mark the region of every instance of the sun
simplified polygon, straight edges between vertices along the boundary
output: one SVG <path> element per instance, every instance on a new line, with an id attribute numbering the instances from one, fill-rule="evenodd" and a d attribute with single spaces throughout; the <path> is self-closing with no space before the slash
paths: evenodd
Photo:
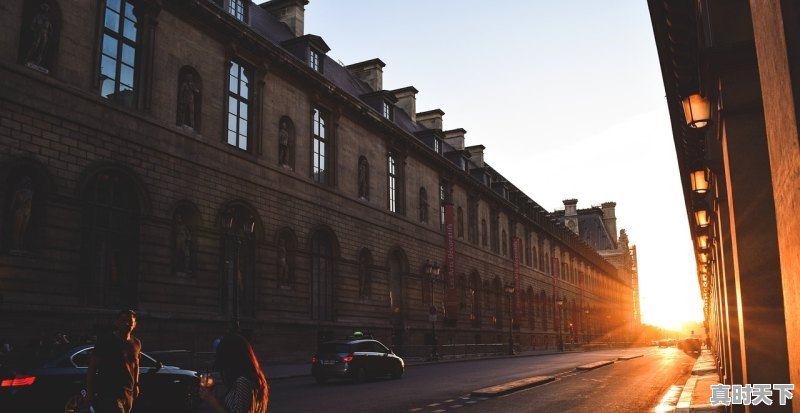
<path id="1" fill-rule="evenodd" d="M 695 297 L 690 294 L 680 294 L 676 295 L 664 294 L 662 295 L 652 296 L 642 300 L 642 323 L 656 326 L 664 329 L 673 330 L 678 330 L 685 324 L 691 322 L 699 322 L 703 320 L 702 311 L 702 302 L 699 297 Z"/>

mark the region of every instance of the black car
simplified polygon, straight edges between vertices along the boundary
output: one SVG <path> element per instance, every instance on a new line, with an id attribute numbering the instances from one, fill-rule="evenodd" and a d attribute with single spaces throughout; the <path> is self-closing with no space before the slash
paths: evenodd
<path id="1" fill-rule="evenodd" d="M 324 383 L 331 378 L 350 378 L 357 382 L 362 382 L 369 377 L 384 376 L 388 375 L 396 379 L 402 377 L 404 370 L 404 364 L 403 360 L 378 341 L 372 339 L 333 340 L 322 344 L 312 359 L 312 374 L 318 383 Z"/>
<path id="2" fill-rule="evenodd" d="M 89 356 L 95 346 L 84 345 L 57 352 L 52 357 L 47 354 L 22 354 L 15 357 L 13 353 L 0 361 L 0 412 L 77 413 L 83 397 L 81 393 L 85 390 Z M 198 403 L 199 379 L 196 372 L 165 365 L 144 353 L 140 355 L 140 395 L 134 403 L 133 411 L 142 413 L 159 412 L 182 412 L 194 410 Z"/>

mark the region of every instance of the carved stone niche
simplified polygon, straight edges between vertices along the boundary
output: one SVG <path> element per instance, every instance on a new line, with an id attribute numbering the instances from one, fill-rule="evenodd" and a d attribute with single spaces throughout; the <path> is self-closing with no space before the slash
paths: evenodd
<path id="1" fill-rule="evenodd" d="M 195 276 L 197 271 L 197 257 L 198 239 L 200 224 L 200 215 L 197 209 L 193 204 L 184 201 L 180 203 L 173 213 L 171 245 L 172 245 L 172 264 L 173 274 L 178 277 L 190 278 Z"/>
<path id="2" fill-rule="evenodd" d="M 0 208 L 2 215 L 0 230 L 0 250 L 11 255 L 30 255 L 40 249 L 45 226 L 44 199 L 47 183 L 46 176 L 36 166 L 21 164 L 7 169 L 2 176 L 2 204 Z"/>
<path id="3" fill-rule="evenodd" d="M 287 116 L 284 116 L 279 119 L 278 128 L 278 165 L 288 169 L 294 170 L 295 146 L 295 126 L 291 119 Z"/>
<path id="4" fill-rule="evenodd" d="M 34 70 L 47 74 L 55 68 L 61 25 L 61 10 L 56 0 L 31 0 L 24 2 L 23 15 L 22 19 L 18 57 L 18 62 Z"/>
<path id="5" fill-rule="evenodd" d="M 180 70 L 178 76 L 178 86 L 176 108 L 176 125 L 190 128 L 199 133 L 201 125 L 203 92 L 202 79 L 196 70 L 190 66 L 183 66 Z"/>
<path id="6" fill-rule="evenodd" d="M 276 241 L 276 257 L 275 264 L 277 287 L 284 289 L 290 289 L 295 281 L 295 271 L 296 239 L 292 231 L 287 228 L 279 231 Z"/>

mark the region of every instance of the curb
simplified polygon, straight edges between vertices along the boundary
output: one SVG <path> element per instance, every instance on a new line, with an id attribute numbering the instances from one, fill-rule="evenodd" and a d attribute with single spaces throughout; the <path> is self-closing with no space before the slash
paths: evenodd
<path id="1" fill-rule="evenodd" d="M 576 367 L 575 370 L 580 371 L 586 371 L 596 369 L 600 367 L 612 364 L 616 361 L 613 360 L 608 360 L 604 361 L 600 361 L 583 365 Z"/>
<path id="2" fill-rule="evenodd" d="M 625 361 L 637 358 L 643 357 L 643 354 L 636 354 L 638 355 L 622 356 L 617 358 L 618 361 Z"/>
<path id="3" fill-rule="evenodd" d="M 536 376 L 502 384 L 472 391 L 470 395 L 477 397 L 494 397 L 509 394 L 521 390 L 533 387 L 554 381 L 556 377 L 552 376 Z"/>

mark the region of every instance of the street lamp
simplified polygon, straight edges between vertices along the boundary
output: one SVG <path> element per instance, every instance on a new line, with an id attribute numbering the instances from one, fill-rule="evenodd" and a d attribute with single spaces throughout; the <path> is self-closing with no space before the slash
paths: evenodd
<path id="1" fill-rule="evenodd" d="M 710 121 L 710 114 L 711 110 L 709 100 L 698 94 L 693 94 L 682 99 L 682 103 L 687 125 L 691 128 L 700 129 L 706 126 Z"/>
<path id="2" fill-rule="evenodd" d="M 438 353 L 437 349 L 438 343 L 435 326 L 438 312 L 435 305 L 434 290 L 434 283 L 436 278 L 437 280 L 440 273 L 440 269 L 436 261 L 431 262 L 427 260 L 424 269 L 425 273 L 430 281 L 430 300 L 429 319 L 431 323 L 432 339 L 432 343 L 431 360 L 438 360 Z"/>
<path id="3" fill-rule="evenodd" d="M 233 240 L 235 248 L 233 272 L 235 279 L 235 286 L 233 286 L 233 310 L 231 328 L 237 332 L 240 330 L 240 295 L 242 284 L 240 266 L 240 252 L 243 239 L 251 236 L 254 231 L 255 221 L 252 214 L 244 217 L 239 214 L 233 209 L 228 209 L 223 218 L 223 225 L 227 231 L 227 235 Z"/>
<path id="4" fill-rule="evenodd" d="M 513 311 L 512 302 L 513 296 L 515 289 L 513 284 L 507 283 L 509 284 L 505 284 L 505 293 L 508 295 L 509 311 L 509 355 L 514 355 L 513 328 Z"/>
<path id="5" fill-rule="evenodd" d="M 562 319 L 563 317 L 562 312 L 562 308 L 564 301 L 560 298 L 556 300 L 558 312 L 558 350 L 563 352 L 564 348 L 563 346 L 562 331 Z"/>

